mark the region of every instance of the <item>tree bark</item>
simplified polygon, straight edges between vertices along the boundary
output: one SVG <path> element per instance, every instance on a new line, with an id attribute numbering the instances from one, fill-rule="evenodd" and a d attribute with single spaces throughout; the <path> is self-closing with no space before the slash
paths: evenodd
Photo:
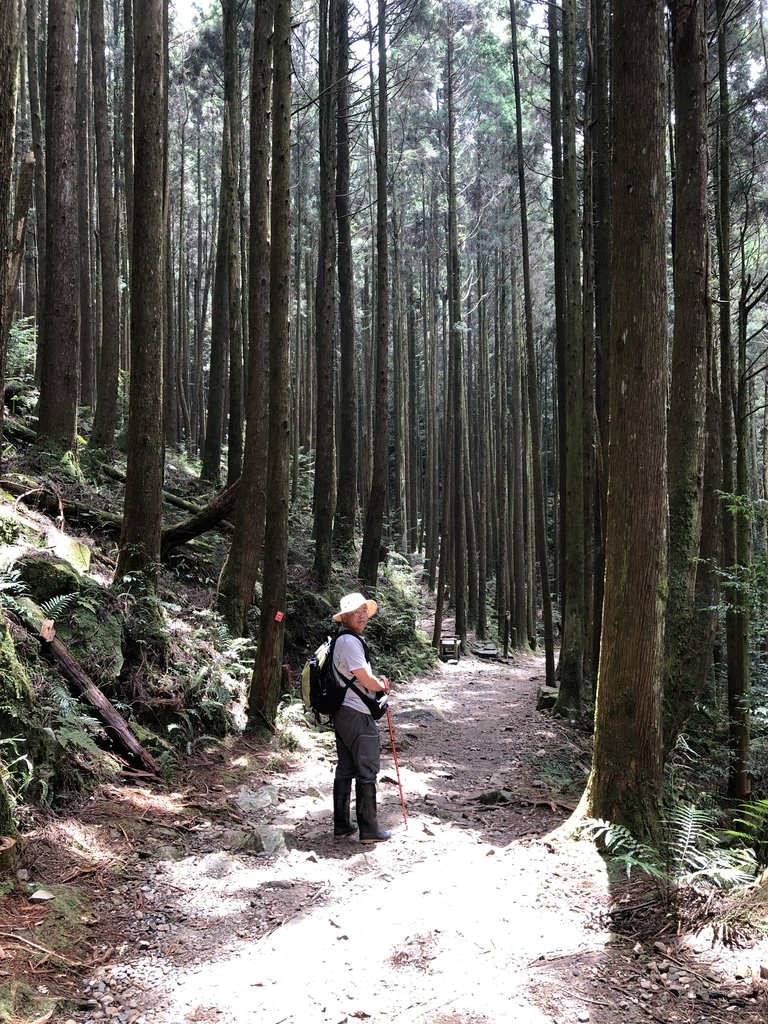
<path id="1" fill-rule="evenodd" d="M 337 494 L 333 536 L 334 544 L 340 548 L 349 548 L 353 545 L 357 507 L 358 439 L 357 361 L 355 347 L 354 271 L 352 249 L 350 184 L 350 152 L 349 129 L 350 104 L 349 55 L 349 0 L 337 0 L 338 50 L 337 175 L 336 182 L 336 212 L 338 227 L 339 338 L 340 356 L 339 394 L 340 398 L 339 422 L 340 426 Z"/>
<path id="2" fill-rule="evenodd" d="M 46 173 L 38 65 L 38 48 L 37 27 L 39 0 L 27 0 L 26 11 L 26 33 L 27 67 L 32 138 L 32 150 L 35 156 L 35 237 L 37 256 L 35 263 L 37 274 L 37 343 L 36 378 L 38 383 L 42 365 L 42 360 L 45 278 L 46 228 Z"/>
<path id="3" fill-rule="evenodd" d="M 525 317 L 525 329 L 527 364 L 527 392 L 530 421 L 536 557 L 539 564 L 544 630 L 546 676 L 547 686 L 554 686 L 555 674 L 549 563 L 547 549 L 543 482 L 541 460 L 541 423 L 537 390 L 535 349 L 533 331 L 533 317 L 530 272 L 526 190 L 522 137 L 522 119 L 517 42 L 516 15 L 516 0 L 510 0 L 516 115 L 517 166 L 519 186 Z"/>
<path id="4" fill-rule="evenodd" d="M 256 11 L 251 70 L 250 175 L 249 308 L 247 419 L 241 482 L 236 507 L 233 539 L 219 583 L 217 604 L 233 635 L 243 635 L 262 556 L 265 526 L 268 426 L 269 327 L 270 291 L 270 126 L 272 85 L 271 78 L 271 33 L 273 14 L 272 0 L 259 0 Z"/>
<path id="5" fill-rule="evenodd" d="M 46 103 L 46 269 L 44 328 L 45 343 L 42 353 L 38 440 L 75 454 L 79 379 L 79 273 L 78 236 L 73 227 L 78 222 L 78 188 L 75 121 L 76 115 L 76 0 L 49 0 Z"/>
<path id="6" fill-rule="evenodd" d="M 388 134 L 387 7 L 387 0 L 378 0 L 378 112 L 375 135 L 376 191 L 376 301 L 373 463 L 370 493 L 366 508 L 365 524 L 359 571 L 360 578 L 372 588 L 376 588 L 387 490 L 387 471 L 389 440 L 388 413 L 389 262 L 388 247 Z"/>
<path id="7" fill-rule="evenodd" d="M 665 723 L 685 721 L 679 707 L 692 709 L 705 681 L 689 674 L 700 665 L 690 657 L 698 611 L 695 606 L 697 567 L 701 535 L 707 394 L 708 319 L 707 170 L 707 80 L 706 13 L 704 0 L 675 0 L 671 3 L 675 105 L 675 181 L 674 316 L 670 405 L 675 424 L 668 437 L 669 507 L 669 575 L 665 630 L 666 681 L 665 686 Z M 669 749 L 676 738 L 665 728 L 665 746 Z"/>
<path id="8" fill-rule="evenodd" d="M 135 0 L 136 53 L 135 186 L 134 257 L 131 270 L 131 382 L 128 425 L 128 441 L 124 520 L 115 579 L 134 573 L 142 574 L 151 589 L 156 590 L 160 548 L 164 459 L 163 428 L 163 386 L 164 274 L 162 245 L 158 245 L 157 228 L 163 221 L 163 170 L 166 141 L 164 113 L 165 80 L 162 60 L 157 57 L 164 52 L 163 0 Z"/>
<path id="9" fill-rule="evenodd" d="M 239 186 L 241 140 L 241 93 L 238 60 L 237 31 L 238 21 L 236 0 L 222 0 L 224 28 L 224 98 L 229 120 L 229 183 L 230 192 L 226 206 L 227 226 L 226 270 L 228 279 L 229 403 L 227 466 L 227 483 L 232 484 L 242 474 L 244 420 L 243 335 L 242 297 L 240 255 L 240 219 Z"/>
<path id="10" fill-rule="evenodd" d="M 113 445 L 117 421 L 117 399 L 118 395 L 120 328 L 116 223 L 113 189 L 113 165 L 107 97 L 103 0 L 91 0 L 91 47 L 93 58 L 93 80 L 99 214 L 99 250 L 101 269 L 102 320 L 100 354 L 96 406 L 91 441 L 93 447 L 107 449 Z"/>
<path id="11" fill-rule="evenodd" d="M 584 364 L 579 256 L 579 224 L 576 140 L 576 27 L 575 0 L 565 0 L 563 11 L 563 226 L 565 285 L 564 405 L 559 412 L 564 426 L 564 491 L 561 502 L 561 520 L 563 536 L 563 631 L 560 662 L 560 692 L 553 711 L 567 717 L 578 715 L 581 709 L 583 682 L 584 606 L 584 434 L 583 379 Z"/>
<path id="12" fill-rule="evenodd" d="M 319 63 L 319 238 L 315 300 L 315 338 L 317 373 L 315 474 L 314 479 L 314 515 L 313 532 L 315 543 L 314 567 L 321 587 L 326 587 L 330 579 L 335 487 L 334 340 L 336 317 L 336 149 L 338 61 L 337 0 L 320 0 Z"/>
<path id="13" fill-rule="evenodd" d="M 660 0 L 640 5 L 631 0 L 619 0 L 614 7 L 614 79 L 612 93 L 614 152 L 612 187 L 613 243 L 609 485 L 604 619 L 596 702 L 593 766 L 586 792 L 587 814 L 626 825 L 638 836 L 653 837 L 657 831 L 662 769 L 661 722 L 666 564 L 666 407 L 667 385 L 666 277 L 664 217 L 664 3 Z"/>
<path id="14" fill-rule="evenodd" d="M 17 34 L 17 10 L 15 0 L 1 0 L 0 5 L 0 332 L 0 395 L 4 393 L 5 344 L 7 335 L 5 324 L 10 325 L 13 307 L 13 291 L 9 291 L 8 272 L 12 242 L 8 229 L 11 214 L 10 203 L 14 147 L 17 73 L 19 52 Z M 2 437 L 4 402 L 0 401 L 0 452 L 2 449 Z"/>
<path id="15" fill-rule="evenodd" d="M 260 723 L 273 730 L 280 693 L 285 625 L 285 603 L 287 584 L 288 520 L 290 494 L 290 256 L 291 234 L 290 205 L 291 27 L 290 0 L 274 0 L 272 136 L 272 188 L 270 212 L 272 241 L 270 271 L 269 422 L 269 451 L 267 473 L 266 531 L 271 541 L 265 558 L 259 642 L 249 696 L 248 727 L 254 730 Z"/>

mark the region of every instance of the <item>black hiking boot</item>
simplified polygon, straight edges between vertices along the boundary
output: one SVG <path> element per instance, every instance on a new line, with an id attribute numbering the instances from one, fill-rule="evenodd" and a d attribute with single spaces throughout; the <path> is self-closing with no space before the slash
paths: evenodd
<path id="1" fill-rule="evenodd" d="M 352 780 L 334 780 L 333 795 L 334 825 L 334 838 L 341 839 L 353 834 L 357 831 L 357 827 L 350 821 L 350 804 Z"/>
<path id="2" fill-rule="evenodd" d="M 390 831 L 380 828 L 377 820 L 376 787 L 375 783 L 356 783 L 356 809 L 360 832 L 360 842 L 365 845 L 388 840 L 391 835 Z"/>

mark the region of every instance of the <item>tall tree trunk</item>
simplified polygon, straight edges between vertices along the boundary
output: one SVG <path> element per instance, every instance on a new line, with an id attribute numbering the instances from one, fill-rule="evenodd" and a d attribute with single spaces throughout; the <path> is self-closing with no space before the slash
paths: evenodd
<path id="1" fill-rule="evenodd" d="M 328 586 L 331 570 L 331 547 L 335 498 L 334 387 L 334 350 L 336 315 L 336 155 L 338 52 L 337 12 L 336 0 L 320 0 L 319 58 L 319 243 L 315 300 L 316 357 L 317 365 L 315 474 L 314 481 L 314 532 L 315 546 L 314 567 L 321 587 Z"/>
<path id="2" fill-rule="evenodd" d="M 517 282 L 513 279 L 513 328 L 509 375 L 511 393 L 509 402 L 511 431 L 511 456 L 513 468 L 510 506 L 511 510 L 512 564 L 512 598 L 510 610 L 511 632 L 513 645 L 519 649 L 528 649 L 528 606 L 527 567 L 530 563 L 527 555 L 526 534 L 526 485 L 528 448 L 524 423 L 525 391 L 523 386 L 528 373 L 524 368 L 525 360 L 519 326 Z"/>
<path id="3" fill-rule="evenodd" d="M 10 253 L 11 238 L 8 229 L 11 216 L 11 188 L 15 134 L 15 123 L 19 52 L 17 32 L 17 9 L 15 0 L 0 0 L 0 384 L 4 393 L 4 376 L 6 333 L 5 324 L 10 325 L 13 302 L 6 276 Z M 4 411 L 4 402 L 0 400 L 0 453 L 2 449 L 2 431 Z M 3 800 L 4 790 L 0 790 L 0 818 L 3 818 Z"/>
<path id="4" fill-rule="evenodd" d="M 243 468 L 235 515 L 235 526 L 230 549 L 219 583 L 218 606 L 233 635 L 245 635 L 246 617 L 252 601 L 255 582 L 262 559 L 265 525 L 269 392 L 270 260 L 270 193 L 271 159 L 270 126 L 272 98 L 272 40 L 273 0 L 257 0 L 251 67 L 250 156 L 249 324 L 247 415 Z"/>
<path id="5" fill-rule="evenodd" d="M 358 434 L 357 361 L 355 347 L 354 275 L 352 246 L 350 180 L 350 87 L 349 68 L 350 52 L 349 29 L 349 0 L 335 0 L 337 7 L 338 57 L 336 214 L 338 229 L 339 340 L 340 356 L 339 394 L 340 398 L 339 422 L 340 426 L 336 505 L 333 539 L 338 548 L 349 548 L 353 544 L 357 506 Z"/>
<path id="6" fill-rule="evenodd" d="M 102 324 L 96 410 L 91 440 L 92 447 L 109 448 L 113 444 L 117 421 L 117 408 L 120 336 L 116 223 L 113 190 L 113 162 L 110 144 L 106 73 L 103 0 L 91 0 L 91 46 L 93 57 L 93 77 L 100 235 L 100 254 L 102 291 Z"/>
<path id="7" fill-rule="evenodd" d="M 248 715 L 249 728 L 254 729 L 260 722 L 273 729 L 279 700 L 285 624 L 285 601 L 287 586 L 288 518 L 290 493 L 289 459 L 290 453 L 290 248 L 291 238 L 290 197 L 291 39 L 291 10 L 289 0 L 274 0 L 273 64 L 271 236 L 269 382 L 269 449 L 267 475 L 266 531 L 270 541 L 264 564 L 264 576 L 258 650 L 251 684 Z"/>
<path id="8" fill-rule="evenodd" d="M 374 424 L 372 484 L 366 510 L 365 525 L 359 571 L 360 578 L 372 588 L 376 586 L 382 538 L 387 486 L 387 469 L 389 444 L 387 366 L 389 315 L 388 201 L 387 196 L 388 162 L 388 115 L 386 15 L 387 11 L 386 0 L 378 0 L 378 111 L 375 138 L 376 174 L 376 294 Z"/>
<path id="9" fill-rule="evenodd" d="M 237 44 L 238 6 L 236 0 L 222 0 L 224 31 L 224 97 L 229 116 L 229 130 L 228 134 L 229 192 L 226 208 L 227 225 L 226 229 L 227 249 L 226 256 L 229 356 L 229 403 L 227 465 L 227 483 L 231 484 L 241 475 L 243 458 L 244 401 L 243 358 L 243 329 L 240 256 L 240 214 L 239 191 L 241 136 L 241 95 Z"/>
<path id="10" fill-rule="evenodd" d="M 564 475 L 565 487 L 561 521 L 563 528 L 563 631 L 560 666 L 560 691 L 554 712 L 567 716 L 580 713 L 583 683 L 584 607 L 584 493 L 583 489 L 584 451 L 583 374 L 584 367 L 579 262 L 579 224 L 576 140 L 576 91 L 575 0 L 565 0 L 563 12 L 563 196 L 566 290 L 564 384 L 565 404 L 560 414 L 564 422 Z"/>
<path id="11" fill-rule="evenodd" d="M 718 27 L 718 106 L 717 215 L 716 219 L 718 258 L 721 410 L 722 493 L 733 494 L 736 490 L 733 455 L 736 444 L 734 426 L 734 386 L 732 332 L 730 246 L 731 240 L 730 197 L 730 103 L 728 69 L 728 5 L 726 0 L 716 0 L 716 16 Z M 745 788 L 745 777 L 739 768 L 738 742 L 737 737 L 740 730 L 739 695 L 742 689 L 742 621 L 738 588 L 728 585 L 724 590 L 726 609 L 726 656 L 728 687 L 729 729 L 732 762 L 729 775 L 729 794 L 738 797 L 739 790 Z M 737 562 L 737 516 L 726 500 L 722 516 L 723 531 L 722 560 L 725 567 L 735 574 Z"/>
<path id="12" fill-rule="evenodd" d="M 697 566 L 701 534 L 707 393 L 708 318 L 707 173 L 707 87 L 706 6 L 704 0 L 675 0 L 671 3 L 673 44 L 675 124 L 675 176 L 674 321 L 672 355 L 670 408 L 674 410 L 674 426 L 668 438 L 669 508 L 669 574 L 665 632 L 666 681 L 665 686 L 665 746 L 669 749 L 675 740 L 667 725 L 674 720 L 677 728 L 686 720 L 706 681 L 689 675 L 699 664 L 691 659 L 690 651 L 699 613 L 695 606 Z"/>
<path id="13" fill-rule="evenodd" d="M 664 3 L 660 0 L 638 5 L 632 0 L 618 0 L 614 9 L 614 78 L 612 90 L 612 122 L 615 134 L 612 188 L 613 246 L 609 486 L 604 619 L 596 702 L 593 764 L 586 794 L 587 813 L 627 825 L 636 835 L 653 836 L 657 833 L 662 764 L 661 735 L 667 511 L 666 488 L 666 410 L 667 386 L 666 286 L 664 188 Z M 645 481 L 643 489 L 632 486 L 637 479 Z"/>
<path id="14" fill-rule="evenodd" d="M 46 105 L 46 177 L 47 189 L 46 280 L 44 326 L 38 432 L 38 439 L 75 454 L 79 379 L 79 277 L 78 236 L 73 227 L 78 221 L 78 195 L 76 137 L 76 0 L 49 0 Z"/>
<path id="15" fill-rule="evenodd" d="M 37 276 L 37 341 L 36 378 L 39 382 L 42 365 L 42 359 L 45 283 L 46 223 L 46 177 L 43 129 L 38 66 L 38 46 L 37 25 L 39 9 L 39 0 L 27 0 L 26 17 L 27 68 L 32 136 L 32 149 L 35 156 L 35 235 L 37 254 L 36 262 Z"/>
<path id="16" fill-rule="evenodd" d="M 609 369 L 607 356 L 610 336 L 610 255 L 611 245 L 609 71 L 609 0 L 592 0 L 594 7 L 595 62 L 596 66 L 593 115 L 595 129 L 594 164 L 594 239 L 595 359 L 595 400 L 597 420 L 596 451 L 596 465 L 594 581 L 594 621 L 591 659 L 594 667 L 598 665 L 603 606 L 603 599 L 607 478 Z"/>
<path id="17" fill-rule="evenodd" d="M 728 693 L 730 758 L 728 786 L 729 798 L 747 800 L 751 793 L 751 778 L 749 770 L 750 736 L 750 670 L 749 655 L 750 613 L 748 597 L 742 586 L 736 590 L 734 605 L 731 610 L 734 620 L 733 635 L 728 637 Z M 749 279 L 742 276 L 738 316 L 738 363 L 736 385 L 736 413 L 735 417 L 736 463 L 735 492 L 737 499 L 746 500 L 749 495 L 749 480 L 747 455 L 749 422 L 747 366 L 747 343 L 748 319 L 747 298 Z M 751 561 L 751 522 L 742 509 L 736 513 L 736 557 L 733 569 L 734 574 L 741 582 L 747 578 Z M 745 261 L 742 241 L 742 269 Z"/>
<path id="18" fill-rule="evenodd" d="M 128 245 L 129 268 L 132 261 L 133 249 L 133 237 L 134 177 L 134 96 L 134 8 L 135 0 L 123 0 L 124 38 L 123 126 L 124 141 L 123 158 L 123 166 L 125 182 L 126 230 Z"/>
<path id="19" fill-rule="evenodd" d="M 163 0 L 135 0 L 136 59 L 135 156 L 134 252 L 131 270 L 131 371 L 124 515 L 115 578 L 119 580 L 138 573 L 150 588 L 156 589 L 160 550 L 164 450 L 163 437 L 163 374 L 164 284 L 163 247 L 157 244 L 157 228 L 163 221 L 163 170 L 166 142 L 164 109 L 165 81 L 163 61 L 158 56 L 164 54 Z"/>
<path id="20" fill-rule="evenodd" d="M 89 408 L 93 406 L 95 378 L 94 365 L 94 282 L 92 268 L 95 264 L 92 253 L 93 223 L 91 197 L 91 184 L 93 161 L 93 154 L 91 114 L 92 107 L 89 50 L 87 46 L 79 46 L 77 57 L 76 107 L 78 176 L 79 307 L 80 313 L 79 363 L 80 367 L 80 387 L 78 403 Z M 89 34 L 90 0 L 78 0 L 78 39 L 87 39 Z"/>
<path id="21" fill-rule="evenodd" d="M 447 269 L 448 291 L 448 339 L 452 386 L 447 392 L 452 422 L 452 455 L 453 459 L 452 488 L 447 494 L 452 507 L 453 590 L 456 633 L 465 648 L 467 639 L 467 567 L 465 481 L 466 473 L 464 454 L 465 414 L 464 389 L 464 328 L 461 311 L 461 277 L 458 244 L 455 150 L 455 122 L 453 58 L 453 28 L 449 25 L 448 32 L 446 66 L 447 145 L 448 173 L 447 187 L 448 221 Z"/>
<path id="22" fill-rule="evenodd" d="M 533 329 L 533 317 L 530 272 L 525 173 L 522 139 L 522 118 L 517 45 L 516 12 L 516 0 L 510 0 L 516 116 L 517 167 L 519 186 L 525 316 L 525 328 L 527 364 L 527 387 L 532 449 L 532 467 L 536 555 L 539 566 L 541 588 L 544 631 L 546 673 L 547 685 L 554 686 L 555 674 L 549 563 L 547 550 L 543 479 L 541 461 L 541 422 L 536 384 L 536 362 Z"/>
<path id="23" fill-rule="evenodd" d="M 566 341 L 567 337 L 566 304 L 565 219 L 563 157 L 563 90 L 559 56 L 558 33 L 564 17 L 563 9 L 555 4 L 547 4 L 550 116 L 550 137 L 552 153 L 552 215 L 554 275 L 555 325 L 555 345 L 558 452 L 563 456 L 566 451 Z M 558 461 L 558 483 L 557 492 L 560 522 L 566 517 L 567 493 L 565 474 L 566 458 L 560 457 Z M 565 546 L 559 543 L 559 531 L 556 530 L 554 570 L 561 581 L 566 573 L 562 564 Z M 573 21 L 571 9 L 569 17 L 569 27 Z M 574 74 L 571 58 L 571 64 L 569 74 Z"/>

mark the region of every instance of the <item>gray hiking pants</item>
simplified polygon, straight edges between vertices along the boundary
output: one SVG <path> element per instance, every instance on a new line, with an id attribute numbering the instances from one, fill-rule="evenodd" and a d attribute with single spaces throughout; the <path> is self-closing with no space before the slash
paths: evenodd
<path id="1" fill-rule="evenodd" d="M 333 717 L 332 722 L 336 736 L 337 763 L 335 774 L 337 780 L 356 780 L 362 783 L 375 783 L 380 769 L 380 743 L 378 729 L 372 717 L 343 705 Z"/>

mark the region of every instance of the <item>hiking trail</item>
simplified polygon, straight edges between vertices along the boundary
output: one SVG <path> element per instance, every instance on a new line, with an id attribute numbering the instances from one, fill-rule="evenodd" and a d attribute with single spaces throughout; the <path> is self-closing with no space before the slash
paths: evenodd
<path id="1" fill-rule="evenodd" d="M 333 734 L 308 728 L 297 705 L 293 729 L 304 749 L 287 754 L 246 738 L 236 738 L 191 762 L 184 786 L 173 793 L 149 784 L 107 785 L 78 809 L 46 820 L 27 843 L 29 877 L 45 887 L 76 882 L 89 893 L 94 911 L 87 944 L 69 954 L 84 970 L 66 971 L 52 959 L 30 978 L 81 999 L 77 1012 L 61 1011 L 49 1019 L 98 1024 L 350 1024 L 533 1024 L 767 1021 L 768 946 L 730 950 L 712 942 L 712 934 L 677 937 L 669 927 L 639 943 L 631 922 L 648 912 L 636 887 L 613 886 L 594 845 L 551 835 L 574 806 L 589 766 L 588 736 L 535 710 L 536 691 L 544 676 L 542 659 L 523 656 L 508 663 L 464 657 L 394 688 L 391 707 L 408 819 L 404 824 L 385 718 L 381 730 L 380 822 L 394 833 L 390 841 L 372 846 L 332 838 Z M 624 906 L 622 935 L 612 932 L 609 909 Z"/>

